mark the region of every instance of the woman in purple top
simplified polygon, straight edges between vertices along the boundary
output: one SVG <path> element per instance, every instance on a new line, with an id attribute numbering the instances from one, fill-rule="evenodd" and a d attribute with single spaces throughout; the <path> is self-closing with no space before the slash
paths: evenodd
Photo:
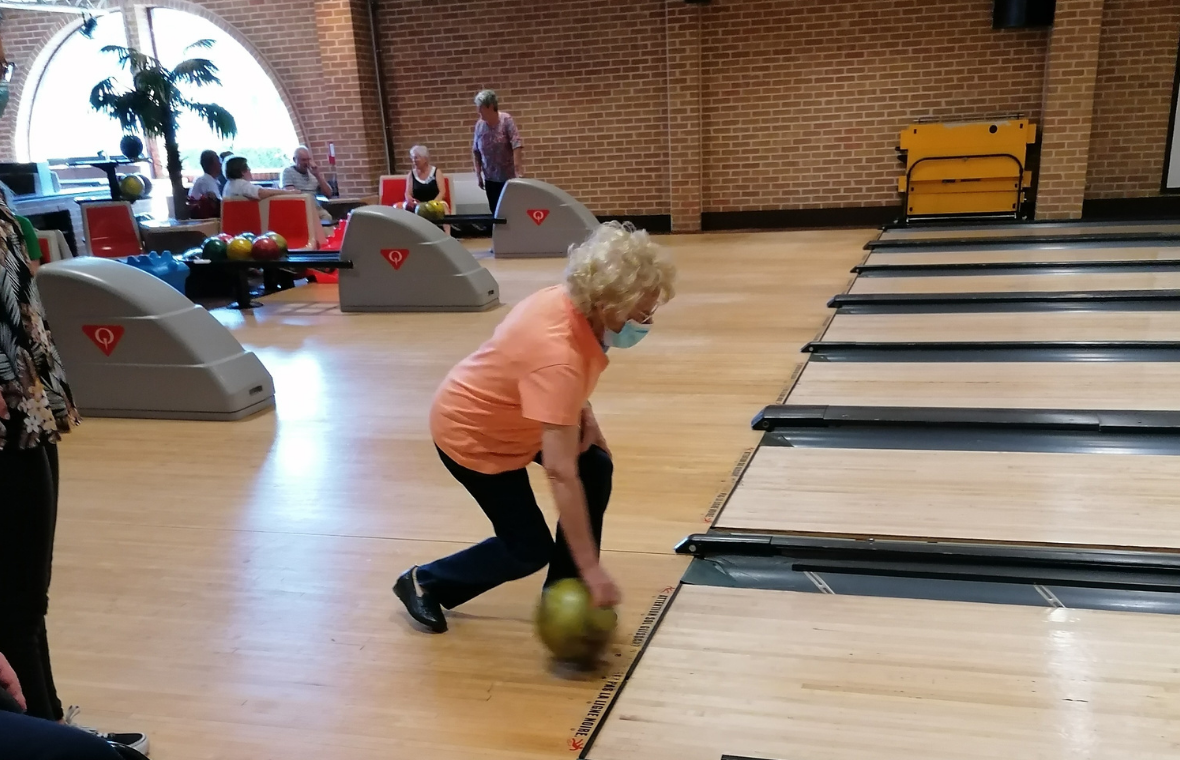
<path id="1" fill-rule="evenodd" d="M 491 213 L 495 214 L 502 188 L 508 180 L 517 177 L 523 177 L 523 144 L 513 119 L 509 113 L 499 111 L 497 95 L 493 90 L 485 89 L 478 93 L 475 98 L 480 117 L 475 126 L 473 146 L 473 158 L 474 168 L 480 187 L 486 191 Z"/>

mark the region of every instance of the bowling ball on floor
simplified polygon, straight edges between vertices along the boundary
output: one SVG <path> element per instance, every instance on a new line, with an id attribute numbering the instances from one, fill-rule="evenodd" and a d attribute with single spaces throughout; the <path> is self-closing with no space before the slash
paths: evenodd
<path id="1" fill-rule="evenodd" d="M 544 590 L 536 610 L 535 619 L 539 637 L 556 659 L 585 667 L 593 666 L 608 646 L 617 625 L 617 615 L 614 609 L 595 607 L 587 586 L 578 578 L 568 578 L 556 582 Z"/>
<path id="2" fill-rule="evenodd" d="M 211 261 L 223 260 L 227 258 L 227 242 L 219 237 L 209 237 L 204 241 L 201 249 L 203 257 Z"/>
<path id="3" fill-rule="evenodd" d="M 227 255 L 230 260 L 247 260 L 252 258 L 254 242 L 243 235 L 239 235 L 231 240 L 227 246 Z"/>
<path id="4" fill-rule="evenodd" d="M 228 244 L 232 240 L 234 236 L 230 234 L 224 232 L 214 236 Z"/>
<path id="5" fill-rule="evenodd" d="M 260 260 L 276 260 L 282 258 L 283 254 L 276 240 L 268 235 L 264 235 L 257 238 L 253 241 L 253 258 Z"/>
<path id="6" fill-rule="evenodd" d="M 257 236 L 251 232 L 242 232 L 236 236 L 247 239 L 251 241 L 255 240 Z"/>

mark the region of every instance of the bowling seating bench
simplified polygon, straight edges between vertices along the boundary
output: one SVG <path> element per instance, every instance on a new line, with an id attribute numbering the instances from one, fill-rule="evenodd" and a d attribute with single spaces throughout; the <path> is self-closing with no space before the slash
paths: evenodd
<path id="1" fill-rule="evenodd" d="M 235 301 L 229 307 L 242 310 L 260 307 L 261 303 L 252 300 L 248 279 L 249 271 L 253 269 L 262 270 L 264 278 L 264 292 L 269 293 L 282 289 L 278 283 L 277 275 L 281 269 L 289 268 L 323 270 L 353 269 L 353 262 L 341 259 L 339 250 L 309 250 L 291 250 L 286 257 L 272 260 L 223 260 L 213 261 L 196 257 L 186 262 L 190 268 L 229 272 L 235 275 Z"/>

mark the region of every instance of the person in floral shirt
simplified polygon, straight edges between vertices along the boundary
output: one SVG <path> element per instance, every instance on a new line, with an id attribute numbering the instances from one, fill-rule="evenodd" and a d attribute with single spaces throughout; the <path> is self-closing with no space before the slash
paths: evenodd
<path id="1" fill-rule="evenodd" d="M 475 101 L 480 117 L 475 126 L 473 145 L 473 163 L 479 186 L 486 191 L 491 213 L 495 214 L 501 192 L 507 181 L 524 175 L 523 156 L 523 144 L 513 118 L 509 113 L 499 111 L 497 94 L 487 88 L 476 95 Z"/>
<path id="2" fill-rule="evenodd" d="M 52 340 L 29 263 L 26 245 L 18 219 L 0 198 L 0 424 L 0 655 L 7 657 L 23 688 L 27 716 L 68 724 L 142 751 L 147 749 L 147 737 L 141 733 L 104 734 L 73 723 L 74 706 L 67 715 L 58 697 L 51 670 L 45 624 L 57 514 L 59 472 L 57 442 L 80 421 L 60 358 Z"/>
<path id="3" fill-rule="evenodd" d="M 10 209 L 0 200 L 0 422 L 0 651 L 7 656 L 25 688 L 29 715 L 57 721 L 65 715 L 52 683 L 45 630 L 52 549 L 56 522 L 58 470 L 57 442 L 79 419 L 60 360 L 49 333 L 29 264 L 20 225 Z"/>

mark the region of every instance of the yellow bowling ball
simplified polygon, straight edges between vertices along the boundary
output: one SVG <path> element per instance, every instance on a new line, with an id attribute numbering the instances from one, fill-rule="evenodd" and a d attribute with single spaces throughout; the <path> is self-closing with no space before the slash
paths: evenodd
<path id="1" fill-rule="evenodd" d="M 556 659 L 577 664 L 584 667 L 593 665 L 609 644 L 617 624 L 617 614 L 613 609 L 595 607 L 588 589 L 580 579 L 568 578 L 556 582 L 544 590 L 537 608 L 535 618 L 539 637 Z"/>
<path id="2" fill-rule="evenodd" d="M 252 258 L 253 254 L 253 242 L 248 238 L 242 236 L 238 236 L 231 239 L 226 247 L 227 257 L 232 260 L 248 260 Z"/>
<path id="3" fill-rule="evenodd" d="M 120 182 L 120 192 L 127 201 L 134 202 L 143 196 L 146 189 L 144 182 L 137 175 L 126 175 Z"/>

